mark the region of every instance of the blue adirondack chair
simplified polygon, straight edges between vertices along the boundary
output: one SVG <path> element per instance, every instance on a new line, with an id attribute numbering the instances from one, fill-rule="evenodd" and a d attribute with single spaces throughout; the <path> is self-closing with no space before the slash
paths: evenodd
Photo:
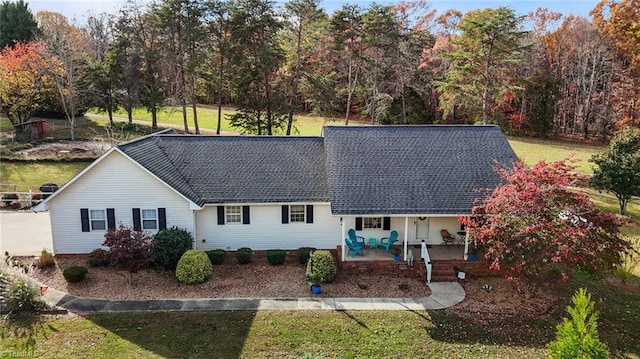
<path id="1" fill-rule="evenodd" d="M 349 239 L 355 243 L 355 244 L 359 245 L 364 248 L 365 244 L 365 238 L 361 236 L 357 236 L 355 231 L 353 228 L 348 230 L 348 235 Z"/>
<path id="2" fill-rule="evenodd" d="M 345 242 L 349 250 L 348 253 L 350 253 L 352 257 L 354 257 L 359 253 L 363 255 L 364 255 L 363 248 L 363 246 L 362 246 L 348 238 L 347 239 L 346 237 Z"/>
<path id="3" fill-rule="evenodd" d="M 394 230 L 392 231 L 391 232 L 390 237 L 382 237 L 379 245 L 385 248 L 385 252 L 387 252 L 388 253 L 390 249 L 395 243 L 398 239 L 398 232 Z"/>

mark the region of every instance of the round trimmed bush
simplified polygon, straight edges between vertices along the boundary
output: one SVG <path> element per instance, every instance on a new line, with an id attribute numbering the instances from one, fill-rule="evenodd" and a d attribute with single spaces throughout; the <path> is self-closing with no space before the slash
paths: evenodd
<path id="1" fill-rule="evenodd" d="M 89 257 L 87 261 L 90 266 L 93 267 L 108 266 L 110 263 L 109 256 L 110 256 L 109 252 L 103 249 L 99 248 L 98 249 L 94 249 L 89 255 Z"/>
<path id="2" fill-rule="evenodd" d="M 193 239 L 190 233 L 184 229 L 174 227 L 159 231 L 153 238 L 154 246 L 151 252 L 151 258 L 156 265 L 166 270 L 173 270 L 177 267 L 178 262 L 186 251 L 192 248 L 193 243 Z"/>
<path id="3" fill-rule="evenodd" d="M 206 253 L 210 260 L 213 265 L 220 265 L 224 263 L 226 256 L 226 251 L 222 249 L 216 249 L 212 250 L 206 251 Z"/>
<path id="4" fill-rule="evenodd" d="M 297 249 L 297 257 L 301 265 L 302 263 L 303 265 L 307 263 L 309 259 L 310 253 L 316 250 L 316 248 L 312 247 L 301 247 Z"/>
<path id="5" fill-rule="evenodd" d="M 311 256 L 307 264 L 307 273 L 314 283 L 321 283 L 330 282 L 334 280 L 337 274 L 337 266 L 333 255 L 327 250 L 315 250 Z"/>
<path id="6" fill-rule="evenodd" d="M 70 283 L 76 283 L 82 281 L 85 277 L 88 272 L 87 268 L 83 266 L 72 266 L 67 268 L 63 271 L 63 275 L 66 281 Z"/>
<path id="7" fill-rule="evenodd" d="M 286 258 L 286 251 L 284 250 L 278 249 L 274 249 L 272 250 L 268 250 L 267 253 L 267 257 L 266 255 L 267 260 L 270 265 L 280 265 L 284 263 Z"/>
<path id="8" fill-rule="evenodd" d="M 178 281 L 184 284 L 192 284 L 203 283 L 213 275 L 213 266 L 206 253 L 201 250 L 187 250 L 182 256 L 177 264 L 175 273 Z"/>
<path id="9" fill-rule="evenodd" d="M 236 254 L 236 258 L 239 264 L 248 264 L 251 262 L 252 258 L 252 254 L 253 252 L 251 248 L 246 247 L 242 247 L 237 250 Z"/>

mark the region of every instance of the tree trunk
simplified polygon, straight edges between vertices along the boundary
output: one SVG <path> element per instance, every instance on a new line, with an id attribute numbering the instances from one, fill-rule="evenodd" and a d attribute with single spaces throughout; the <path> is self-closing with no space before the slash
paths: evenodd
<path id="1" fill-rule="evenodd" d="M 218 68 L 218 88 L 217 105 L 218 109 L 217 118 L 217 124 L 216 135 L 220 135 L 221 131 L 221 127 L 222 105 L 222 97 L 223 75 L 224 58 L 221 50 L 220 51 L 219 67 Z"/>
<path id="2" fill-rule="evenodd" d="M 109 106 L 107 110 L 109 119 L 110 127 L 114 127 L 113 114 L 113 110 L 112 106 Z"/>
<path id="3" fill-rule="evenodd" d="M 302 19 L 300 19 L 300 25 L 297 32 L 296 47 L 296 65 L 293 79 L 291 99 L 289 115 L 287 123 L 286 135 L 288 136 L 291 134 L 291 130 L 293 121 L 294 113 L 296 109 L 297 104 L 298 90 L 297 92 L 300 70 L 300 57 L 301 45 L 302 23 Z"/>

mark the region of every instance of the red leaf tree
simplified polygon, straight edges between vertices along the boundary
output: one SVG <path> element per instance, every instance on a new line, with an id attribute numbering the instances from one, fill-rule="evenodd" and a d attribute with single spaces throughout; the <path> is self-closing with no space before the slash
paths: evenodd
<path id="1" fill-rule="evenodd" d="M 108 230 L 105 234 L 105 240 L 103 245 L 110 248 L 110 265 L 117 268 L 127 271 L 131 273 L 136 273 L 147 266 L 151 263 L 151 250 L 153 246 L 152 236 L 148 232 L 142 231 L 136 231 L 131 228 L 124 225 L 120 224 L 117 230 Z"/>
<path id="2" fill-rule="evenodd" d="M 555 163 L 540 162 L 531 168 L 521 163 L 515 163 L 513 169 L 499 168 L 494 169 L 506 183 L 494 189 L 481 205 L 473 208 L 471 217 L 460 217 L 461 222 L 466 225 L 472 240 L 485 249 L 485 258 L 489 260 L 491 269 L 505 270 L 508 276 L 519 280 L 527 296 L 535 293 L 543 283 L 566 280 L 576 266 L 598 272 L 609 270 L 622 261 L 620 256 L 631 248 L 628 242 L 619 236 L 619 221 L 613 213 L 601 213 L 587 195 L 571 189 L 586 184 L 587 176 L 572 171 L 575 167 L 569 158 Z"/>

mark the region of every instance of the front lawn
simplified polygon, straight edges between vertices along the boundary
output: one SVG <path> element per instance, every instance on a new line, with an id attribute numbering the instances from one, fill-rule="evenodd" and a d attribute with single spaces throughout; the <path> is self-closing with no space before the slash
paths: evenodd
<path id="1" fill-rule="evenodd" d="M 25 355 L 30 347 L 36 356 L 50 358 L 280 358 L 330 358 L 538 358 L 545 357 L 545 345 L 555 337 L 555 325 L 566 315 L 565 308 L 573 291 L 580 286 L 588 288 L 601 314 L 598 327 L 601 339 L 608 344 L 614 357 L 640 357 L 640 332 L 636 329 L 640 319 L 640 291 L 635 290 L 635 294 L 587 277 L 578 277 L 556 289 L 564 301 L 557 302 L 550 313 L 512 315 L 494 311 L 467 312 L 456 307 L 441 311 L 310 311 L 281 312 L 273 311 L 126 313 L 107 313 L 78 316 L 39 316 L 40 322 L 33 324 L 21 320 L 22 330 L 15 331 L 15 324 L 4 323 L 2 350 L 0 356 Z M 639 284 L 636 277 L 629 288 Z M 492 294 L 483 292 L 489 301 Z"/>

